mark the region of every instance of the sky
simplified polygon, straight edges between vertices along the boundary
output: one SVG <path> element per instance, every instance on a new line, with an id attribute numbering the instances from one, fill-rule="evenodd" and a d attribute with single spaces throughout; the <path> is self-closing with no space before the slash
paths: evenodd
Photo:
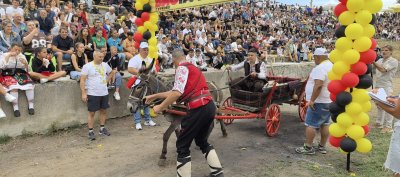
<path id="1" fill-rule="evenodd" d="M 295 3 L 302 5 L 309 5 L 310 1 L 311 0 L 276 0 L 279 2 L 287 4 L 297 4 Z M 337 4 L 340 2 L 337 0 L 312 0 L 314 1 L 313 4 L 317 6 L 331 4 Z M 396 3 L 396 0 L 382 0 L 384 5 L 383 9 L 386 9 L 392 5 Z"/>

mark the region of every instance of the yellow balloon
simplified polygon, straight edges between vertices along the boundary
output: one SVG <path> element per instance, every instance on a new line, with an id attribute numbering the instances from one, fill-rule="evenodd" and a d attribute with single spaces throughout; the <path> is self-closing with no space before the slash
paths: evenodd
<path id="1" fill-rule="evenodd" d="M 145 21 L 143 26 L 146 28 L 150 30 L 151 28 L 152 23 L 150 21 L 146 21 L 146 23 Z"/>
<path id="2" fill-rule="evenodd" d="M 137 28 L 137 30 L 140 34 L 144 35 L 143 34 L 147 29 L 143 26 L 141 26 Z"/>
<path id="3" fill-rule="evenodd" d="M 158 57 L 158 53 L 156 52 L 151 52 L 153 53 L 149 53 L 149 57 L 152 58 L 153 58 L 157 59 Z"/>
<path id="4" fill-rule="evenodd" d="M 149 0 L 137 0 L 140 2 L 144 5 L 145 4 L 149 3 Z"/>
<path id="5" fill-rule="evenodd" d="M 353 49 L 350 49 L 343 53 L 343 61 L 348 64 L 350 65 L 354 64 L 358 62 L 360 58 L 360 53 L 357 51 Z"/>
<path id="6" fill-rule="evenodd" d="M 368 24 L 364 26 L 363 25 L 364 31 L 363 35 L 369 38 L 372 38 L 374 35 L 376 31 L 375 27 L 373 25 L 369 24 Z"/>
<path id="7" fill-rule="evenodd" d="M 153 12 L 156 8 L 156 2 L 151 2 L 149 3 L 152 9 Z"/>
<path id="8" fill-rule="evenodd" d="M 143 4 L 139 1 L 138 0 L 135 4 L 136 11 L 137 10 L 143 10 Z"/>
<path id="9" fill-rule="evenodd" d="M 329 58 L 332 63 L 336 63 L 336 62 L 341 60 L 343 55 L 343 52 L 339 51 L 341 50 L 335 49 L 331 51 L 329 55 Z"/>
<path id="10" fill-rule="evenodd" d="M 157 117 L 157 114 L 155 113 L 153 108 L 151 108 L 150 111 L 150 116 L 154 118 Z"/>
<path id="11" fill-rule="evenodd" d="M 149 30 L 153 32 L 158 31 L 159 28 L 158 27 L 156 24 L 151 24 Z"/>
<path id="12" fill-rule="evenodd" d="M 354 116 L 353 120 L 355 124 L 356 125 L 363 126 L 368 125 L 370 118 L 369 120 L 369 115 L 367 113 L 363 112 L 362 111 L 359 115 L 355 116 Z"/>
<path id="13" fill-rule="evenodd" d="M 348 0 L 346 4 L 347 7 L 349 11 L 356 12 L 361 11 L 359 10 L 363 9 L 365 2 L 364 4 L 364 0 Z"/>
<path id="14" fill-rule="evenodd" d="M 341 80 L 341 76 L 340 76 L 336 74 L 332 71 L 330 71 L 329 70 L 328 75 L 329 80 Z"/>
<path id="15" fill-rule="evenodd" d="M 372 15 L 369 11 L 365 10 L 361 10 L 363 11 L 360 11 L 356 14 L 355 19 L 356 22 L 362 25 L 366 25 L 370 23 L 372 19 Z"/>
<path id="16" fill-rule="evenodd" d="M 149 46 L 149 53 L 157 52 L 158 51 L 158 47 L 153 46 Z"/>
<path id="17" fill-rule="evenodd" d="M 353 45 L 353 43 L 351 39 L 346 37 L 342 37 L 338 39 L 335 44 L 336 49 L 337 49 L 343 52 L 348 50 L 351 49 L 352 49 Z"/>
<path id="18" fill-rule="evenodd" d="M 345 113 L 341 113 L 337 118 L 337 124 L 338 124 L 342 127 L 346 128 L 351 126 L 353 124 L 353 120 L 352 118 L 349 114 Z"/>
<path id="19" fill-rule="evenodd" d="M 158 13 L 151 13 L 150 16 L 150 21 L 155 24 L 158 22 L 159 18 L 159 17 Z"/>
<path id="20" fill-rule="evenodd" d="M 346 37 L 347 37 L 351 39 L 356 39 L 362 36 L 364 31 L 363 26 L 357 23 L 353 23 L 353 24 L 348 25 L 345 30 L 345 33 Z"/>
<path id="21" fill-rule="evenodd" d="M 349 137 L 355 140 L 357 140 L 364 137 L 365 133 L 363 128 L 361 126 L 357 125 L 353 125 L 349 127 L 346 132 Z"/>
<path id="22" fill-rule="evenodd" d="M 372 106 L 372 105 L 370 101 L 366 102 L 362 104 L 362 108 L 363 112 L 369 112 L 371 110 Z"/>
<path id="23" fill-rule="evenodd" d="M 349 25 L 353 23 L 354 23 L 355 19 L 355 13 L 350 11 L 346 11 L 342 13 L 339 17 L 339 23 L 342 25 Z"/>
<path id="24" fill-rule="evenodd" d="M 364 89 L 356 89 L 358 90 L 353 90 L 352 94 L 351 92 L 352 97 L 352 101 L 355 102 L 362 104 L 371 100 L 370 96 L 368 95 L 368 91 L 367 91 Z"/>
<path id="25" fill-rule="evenodd" d="M 345 107 L 346 113 L 347 113 L 351 115 L 357 115 L 362 112 L 362 108 L 360 104 L 355 102 L 352 102 Z"/>
<path id="26" fill-rule="evenodd" d="M 362 37 L 361 37 L 355 40 L 353 44 L 353 48 L 358 51 L 360 52 L 364 52 L 370 49 L 372 44 L 372 42 L 370 38 L 364 36 Z"/>
<path id="27" fill-rule="evenodd" d="M 332 69 L 334 73 L 340 77 L 341 77 L 350 70 L 350 66 L 344 62 L 342 61 L 338 61 L 340 62 L 336 62 L 333 66 Z"/>
<path id="28" fill-rule="evenodd" d="M 346 131 L 346 129 L 342 127 L 338 124 L 336 123 L 334 123 L 330 125 L 329 128 L 329 132 L 331 136 L 337 137 L 341 137 L 345 135 Z"/>
<path id="29" fill-rule="evenodd" d="M 156 46 L 157 44 L 157 38 L 155 37 L 151 37 L 148 41 L 149 45 L 152 46 Z"/>
<path id="30" fill-rule="evenodd" d="M 361 139 L 356 140 L 357 146 L 356 151 L 357 151 L 361 153 L 367 153 L 371 151 L 372 149 L 372 145 L 371 141 L 365 138 L 361 138 Z"/>
<path id="31" fill-rule="evenodd" d="M 382 0 L 365 0 L 365 4 L 363 8 L 366 10 L 367 10 L 371 13 L 374 14 L 378 12 L 382 9 L 383 5 L 383 4 Z"/>

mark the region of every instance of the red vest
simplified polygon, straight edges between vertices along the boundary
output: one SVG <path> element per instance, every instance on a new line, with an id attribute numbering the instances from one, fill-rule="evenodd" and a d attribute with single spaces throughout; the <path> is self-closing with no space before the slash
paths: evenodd
<path id="1" fill-rule="evenodd" d="M 186 106 L 190 109 L 194 109 L 207 104 L 208 102 L 212 100 L 212 97 L 208 89 L 208 85 L 207 84 L 204 76 L 200 70 L 195 66 L 189 62 L 185 62 L 178 65 L 187 67 L 189 72 L 187 82 L 185 86 L 184 92 L 178 100 L 177 102 L 185 102 Z"/>

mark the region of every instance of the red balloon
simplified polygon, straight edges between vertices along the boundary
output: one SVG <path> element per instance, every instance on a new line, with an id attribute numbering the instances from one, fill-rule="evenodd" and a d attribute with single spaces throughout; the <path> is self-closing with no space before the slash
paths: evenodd
<path id="1" fill-rule="evenodd" d="M 137 41 L 141 41 L 143 38 L 142 34 L 138 33 L 140 32 L 135 32 L 134 36 L 134 40 Z"/>
<path id="2" fill-rule="evenodd" d="M 332 94 L 330 94 L 330 97 L 331 101 L 335 102 L 336 100 L 336 95 Z"/>
<path id="3" fill-rule="evenodd" d="M 376 52 L 374 50 L 370 49 L 368 51 L 362 52 L 360 54 L 360 61 L 365 63 L 368 64 L 372 64 L 375 60 L 377 56 Z"/>
<path id="4" fill-rule="evenodd" d="M 340 16 L 340 14 L 346 11 L 348 11 L 348 10 L 345 4 L 341 3 L 340 3 L 335 7 L 334 12 L 335 16 L 338 17 Z"/>
<path id="5" fill-rule="evenodd" d="M 145 22 L 149 20 L 150 18 L 150 14 L 147 12 L 143 12 L 141 16 L 142 21 Z"/>
<path id="6" fill-rule="evenodd" d="M 334 147 L 340 147 L 340 143 L 344 138 L 344 136 L 340 137 L 336 138 L 338 137 L 329 136 L 329 143 Z"/>
<path id="7" fill-rule="evenodd" d="M 139 42 L 135 42 L 134 47 L 137 49 L 139 49 L 140 45 L 140 40 Z"/>
<path id="8" fill-rule="evenodd" d="M 342 80 L 341 81 L 342 85 L 347 86 L 345 87 L 349 87 L 351 88 L 357 86 L 359 82 L 359 78 L 357 74 L 350 72 L 348 73 L 347 73 L 342 76 Z"/>
<path id="9" fill-rule="evenodd" d="M 364 129 L 364 130 L 366 136 L 369 132 L 369 127 L 370 126 L 366 125 L 361 127 Z"/>
<path id="10" fill-rule="evenodd" d="M 376 48 L 377 44 L 376 40 L 373 38 L 371 38 L 371 40 L 372 44 L 370 49 L 374 50 Z"/>
<path id="11" fill-rule="evenodd" d="M 346 5 L 347 4 L 347 0 L 339 0 L 340 2 Z"/>
<path id="12" fill-rule="evenodd" d="M 351 72 L 352 72 L 358 75 L 364 75 L 367 71 L 368 68 L 366 64 L 362 62 L 358 62 L 352 65 L 351 66 Z"/>
<path id="13" fill-rule="evenodd" d="M 337 80 L 335 80 L 331 81 L 328 85 L 328 89 L 330 93 L 336 95 L 341 92 L 345 90 L 347 88 L 343 85 L 342 85 L 341 81 Z"/>
<path id="14" fill-rule="evenodd" d="M 144 23 L 142 19 L 140 18 L 136 18 L 135 23 L 137 27 L 142 26 L 143 26 Z"/>

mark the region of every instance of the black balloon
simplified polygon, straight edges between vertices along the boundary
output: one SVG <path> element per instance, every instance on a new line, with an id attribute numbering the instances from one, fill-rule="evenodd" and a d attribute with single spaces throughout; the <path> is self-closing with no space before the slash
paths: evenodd
<path id="1" fill-rule="evenodd" d="M 367 66 L 367 70 L 366 74 L 370 74 L 372 72 L 373 68 L 372 64 L 368 64 Z"/>
<path id="2" fill-rule="evenodd" d="M 338 114 L 331 114 L 331 119 L 335 124 L 337 121 Z"/>
<path id="3" fill-rule="evenodd" d="M 339 115 L 341 113 L 345 112 L 345 108 L 340 106 L 335 102 L 331 102 L 333 103 L 330 103 L 329 107 L 329 111 L 333 114 L 335 114 Z"/>
<path id="4" fill-rule="evenodd" d="M 143 33 L 143 38 L 147 40 L 149 40 L 151 38 L 151 34 L 150 31 L 147 31 Z"/>
<path id="5" fill-rule="evenodd" d="M 143 7 L 143 12 L 151 12 L 151 6 L 148 2 L 147 4 L 144 4 Z"/>
<path id="6" fill-rule="evenodd" d="M 141 42 L 148 42 L 148 40 L 144 39 L 143 39 L 139 42 L 143 43 Z"/>
<path id="7" fill-rule="evenodd" d="M 376 22 L 376 17 L 373 13 L 372 18 L 372 19 L 370 23 L 372 25 L 374 25 Z"/>
<path id="8" fill-rule="evenodd" d="M 352 97 L 350 93 L 344 91 L 340 92 L 338 95 L 337 93 L 336 102 L 339 106 L 344 107 L 349 104 L 352 100 Z"/>
<path id="9" fill-rule="evenodd" d="M 340 143 L 340 147 L 343 151 L 347 152 L 351 152 L 355 151 L 357 147 L 357 143 L 355 142 L 356 141 L 348 137 L 345 137 Z"/>
<path id="10" fill-rule="evenodd" d="M 371 87 L 373 83 L 373 80 L 371 76 L 366 74 L 365 75 L 359 76 L 359 82 L 357 86 L 355 87 L 358 88 L 363 89 L 367 89 Z"/>
<path id="11" fill-rule="evenodd" d="M 336 30 L 335 35 L 337 38 L 345 37 L 345 30 L 347 26 L 341 26 Z"/>
<path id="12" fill-rule="evenodd" d="M 136 13 L 136 15 L 139 19 L 141 16 L 141 14 L 144 12 L 142 10 L 138 10 Z"/>

